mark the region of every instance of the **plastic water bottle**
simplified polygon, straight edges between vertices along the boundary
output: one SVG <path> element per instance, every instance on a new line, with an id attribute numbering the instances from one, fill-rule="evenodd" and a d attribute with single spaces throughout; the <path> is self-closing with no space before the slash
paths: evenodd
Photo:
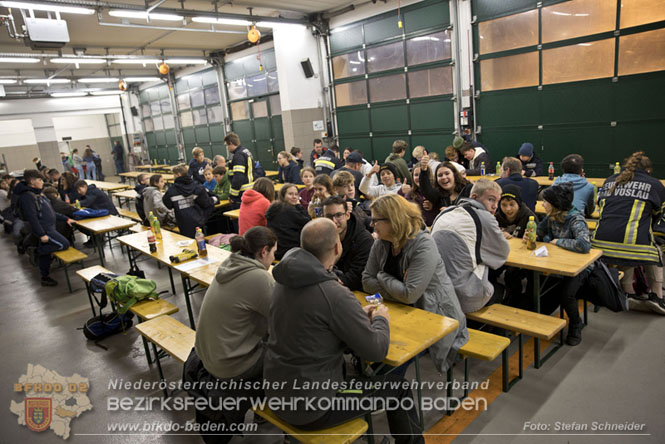
<path id="1" fill-rule="evenodd" d="M 196 230 L 195 238 L 198 250 L 198 252 L 199 256 L 203 258 L 208 256 L 206 244 L 205 237 L 201 229 L 202 228 L 197 227 Z"/>
<path id="2" fill-rule="evenodd" d="M 486 174 L 486 168 L 484 162 L 481 162 L 480 170 L 481 174 L 481 176 L 485 176 Z"/>
<path id="3" fill-rule="evenodd" d="M 619 174 L 621 172 L 621 168 L 619 162 L 616 162 L 614 168 L 614 174 Z"/>
<path id="4" fill-rule="evenodd" d="M 551 162 L 549 163 L 548 172 L 549 180 L 553 180 L 554 178 L 554 169 L 553 162 Z"/>
<path id="5" fill-rule="evenodd" d="M 537 226 L 535 222 L 534 216 L 530 216 L 526 228 L 526 232 L 527 236 L 526 241 L 526 245 L 528 250 L 535 250 L 537 245 L 536 246 L 537 230 Z"/>

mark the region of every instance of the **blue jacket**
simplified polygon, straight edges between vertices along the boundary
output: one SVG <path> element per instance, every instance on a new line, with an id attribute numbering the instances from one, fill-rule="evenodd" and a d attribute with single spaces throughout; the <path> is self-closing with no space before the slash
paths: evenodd
<path id="1" fill-rule="evenodd" d="M 552 184 L 555 185 L 566 182 L 572 183 L 574 188 L 574 193 L 573 206 L 582 214 L 586 217 L 590 217 L 595 209 L 594 195 L 595 193 L 594 186 L 584 178 L 577 174 L 566 173 L 559 177 L 558 176 Z"/>
<path id="2" fill-rule="evenodd" d="M 495 181 L 503 188 L 510 184 L 520 187 L 522 194 L 522 200 L 530 210 L 535 212 L 535 205 L 536 203 L 539 185 L 535 180 L 521 176 L 519 173 L 515 173 L 506 178 L 501 178 Z"/>
<path id="3" fill-rule="evenodd" d="M 203 229 L 210 213 L 214 210 L 215 201 L 213 201 L 205 187 L 188 176 L 181 176 L 176 178 L 173 185 L 169 187 L 162 199 L 165 206 L 169 209 L 173 209 L 178 226 L 182 235 L 192 238 L 194 238 L 197 226 Z"/>
<path id="4" fill-rule="evenodd" d="M 79 201 L 81 206 L 83 207 L 95 209 L 105 209 L 112 215 L 119 215 L 110 197 L 106 193 L 99 189 L 93 184 L 89 185 L 85 196 Z"/>
<path id="5" fill-rule="evenodd" d="M 19 210 L 21 218 L 29 224 L 32 232 L 35 236 L 40 237 L 51 232 L 56 232 L 56 220 L 66 221 L 67 217 L 55 212 L 48 198 L 37 189 L 29 187 L 25 182 L 19 182 L 14 189 L 14 193 L 17 197 L 17 206 Z"/>
<path id="6" fill-rule="evenodd" d="M 300 168 L 295 161 L 290 161 L 288 166 L 284 168 L 285 167 L 280 166 L 278 172 L 278 179 L 280 183 L 284 183 L 303 184 L 303 183 L 300 177 Z"/>

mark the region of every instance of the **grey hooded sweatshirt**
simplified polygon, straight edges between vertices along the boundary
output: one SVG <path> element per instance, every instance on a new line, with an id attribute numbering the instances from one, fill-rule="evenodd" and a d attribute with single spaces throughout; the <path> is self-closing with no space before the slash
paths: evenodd
<path id="1" fill-rule="evenodd" d="M 510 251 L 509 243 L 503 235 L 496 219 L 485 207 L 482 203 L 470 198 L 464 198 L 455 206 L 442 211 L 433 223 L 431 231 L 452 283 L 464 313 L 474 312 L 484 307 L 494 293 L 493 285 L 489 281 L 489 268 L 497 269 L 504 265 Z M 480 225 L 475 224 L 471 211 L 477 219 Z"/>
<path id="2" fill-rule="evenodd" d="M 161 225 L 176 226 L 176 221 L 173 209 L 168 209 L 164 204 L 162 200 L 164 195 L 157 187 L 149 186 L 142 191 L 144 210 L 146 218 L 150 211 L 157 217 Z"/>
<path id="3" fill-rule="evenodd" d="M 388 241 L 375 240 L 370 253 L 368 261 L 362 276 L 364 290 L 369 293 L 380 293 L 386 299 L 408 304 L 427 311 L 459 320 L 457 331 L 449 334 L 430 347 L 430 354 L 438 370 L 443 373 L 453 364 L 458 350 L 468 341 L 468 332 L 466 328 L 466 319 L 455 294 L 455 290 L 451 282 L 433 239 L 424 229 L 413 239 L 408 240 L 404 247 L 400 265 L 405 277 L 404 283 L 383 270 L 392 245 Z"/>
<path id="4" fill-rule="evenodd" d="M 265 390 L 268 397 L 283 398 L 297 397 L 314 398 L 335 398 L 338 387 L 306 387 L 312 383 L 339 383 L 343 381 L 344 351 L 350 349 L 362 359 L 380 363 L 387 354 L 389 346 L 389 325 L 384 317 L 376 317 L 371 321 L 352 292 L 340 284 L 334 272 L 326 270 L 317 258 L 302 248 L 295 248 L 288 251 L 279 264 L 272 269 L 276 281 L 270 313 L 269 326 L 270 334 L 264 362 L 264 378 L 271 386 Z M 310 423 L 325 415 L 325 411 L 306 408 L 305 402 L 301 402 L 293 409 L 273 411 L 279 418 L 296 426 Z"/>
<path id="5" fill-rule="evenodd" d="M 236 377 L 250 369 L 263 355 L 264 339 L 268 331 L 268 314 L 274 283 L 272 276 L 258 260 L 249 258 L 238 253 L 233 253 L 218 268 L 215 278 L 205 294 L 199 317 L 196 333 L 195 349 L 199 357 L 210 374 L 220 379 Z"/>

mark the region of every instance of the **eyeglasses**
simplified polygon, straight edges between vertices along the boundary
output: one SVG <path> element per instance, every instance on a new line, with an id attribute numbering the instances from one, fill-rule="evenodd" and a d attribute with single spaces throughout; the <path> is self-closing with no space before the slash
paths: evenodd
<path id="1" fill-rule="evenodd" d="M 370 223 L 371 225 L 375 225 L 378 222 L 383 221 L 387 221 L 390 219 L 386 218 L 370 218 Z"/>
<path id="2" fill-rule="evenodd" d="M 347 214 L 344 212 L 337 212 L 339 213 L 331 214 L 325 214 L 324 217 L 330 219 L 330 220 L 335 219 L 341 219 Z"/>

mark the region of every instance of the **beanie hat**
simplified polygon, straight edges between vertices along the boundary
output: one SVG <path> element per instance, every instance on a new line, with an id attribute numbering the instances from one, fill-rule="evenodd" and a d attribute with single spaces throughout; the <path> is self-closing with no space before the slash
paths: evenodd
<path id="1" fill-rule="evenodd" d="M 574 193 L 573 184 L 569 182 L 564 182 L 557 185 L 549 186 L 551 187 L 545 189 L 542 194 L 543 199 L 550 203 L 554 207 L 562 211 L 566 211 L 571 210 Z"/>
<path id="2" fill-rule="evenodd" d="M 529 157 L 533 156 L 534 152 L 534 148 L 532 144 L 527 142 L 526 142 L 521 145 L 521 146 L 519 150 L 519 155 L 522 156 L 529 156 Z"/>
<path id="3" fill-rule="evenodd" d="M 399 173 L 395 165 L 389 162 L 387 162 L 380 166 L 379 174 L 379 176 L 382 171 L 387 169 L 388 170 L 392 173 L 395 179 L 395 181 L 402 180 L 403 180 L 402 176 Z"/>
<path id="4" fill-rule="evenodd" d="M 522 203 L 521 188 L 516 185 L 510 184 L 503 187 L 500 201 L 506 198 L 514 199 L 521 208 Z"/>
<path id="5" fill-rule="evenodd" d="M 455 149 L 459 149 L 462 145 L 464 143 L 464 139 L 458 135 L 457 134 L 454 138 L 452 145 Z"/>

